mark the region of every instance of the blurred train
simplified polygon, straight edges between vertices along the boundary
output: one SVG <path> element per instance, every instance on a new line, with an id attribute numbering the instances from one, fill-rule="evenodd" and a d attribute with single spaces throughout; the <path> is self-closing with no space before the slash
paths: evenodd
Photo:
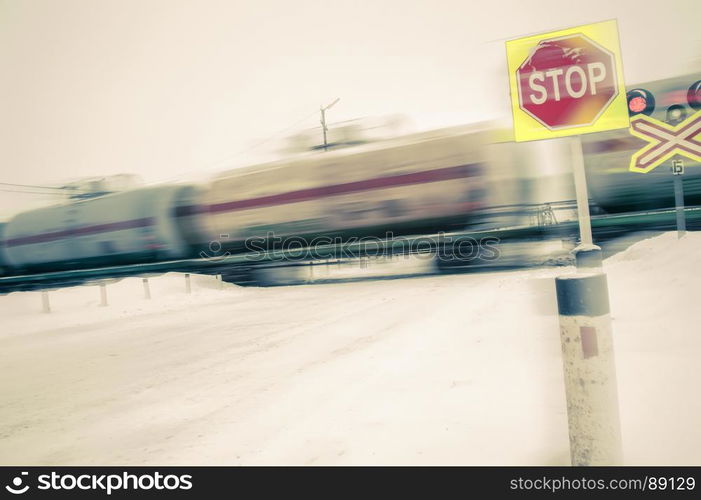
<path id="1" fill-rule="evenodd" d="M 416 134 L 325 152 L 310 152 L 290 159 L 224 172 L 204 186 L 176 185 L 143 188 L 20 213 L 0 227 L 0 269 L 7 275 L 200 257 L 244 250 L 247 238 L 294 237 L 309 242 L 318 237 L 415 234 L 470 227 L 484 228 L 517 225 L 530 215 L 522 208 L 574 199 L 567 139 L 518 144 L 497 138 L 498 132 L 480 124 Z M 631 154 L 645 144 L 624 130 L 587 135 L 582 139 L 591 199 L 608 213 L 673 206 L 671 173 L 663 167 L 644 175 L 627 172 Z M 700 78 L 695 76 L 641 85 L 657 101 L 653 117 L 669 121 L 670 109 L 689 113 L 701 107 L 701 90 L 688 84 Z M 701 204 L 701 168 L 688 160 L 684 183 L 687 204 Z"/>

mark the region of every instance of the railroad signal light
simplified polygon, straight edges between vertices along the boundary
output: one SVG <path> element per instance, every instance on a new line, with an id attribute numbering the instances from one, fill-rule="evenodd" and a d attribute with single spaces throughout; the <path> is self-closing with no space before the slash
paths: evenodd
<path id="1" fill-rule="evenodd" d="M 687 115 L 686 109 L 681 105 L 672 105 L 667 109 L 665 122 L 671 125 L 676 125 L 680 123 L 686 119 Z"/>
<path id="2" fill-rule="evenodd" d="M 629 110 L 635 113 L 641 113 L 645 108 L 647 104 L 644 98 L 639 96 L 637 96 L 632 98 L 629 102 Z"/>
<path id="3" fill-rule="evenodd" d="M 655 108 L 655 100 L 653 94 L 644 89 L 633 89 L 627 93 L 628 112 L 631 117 L 639 114 L 643 114 L 648 116 L 652 114 Z"/>
<path id="4" fill-rule="evenodd" d="M 698 80 L 689 87 L 687 95 L 687 100 L 690 107 L 695 110 L 701 110 L 701 80 Z"/>

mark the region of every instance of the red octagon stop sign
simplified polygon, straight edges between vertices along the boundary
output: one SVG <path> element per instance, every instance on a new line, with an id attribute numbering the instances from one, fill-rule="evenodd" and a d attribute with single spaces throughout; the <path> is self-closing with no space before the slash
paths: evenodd
<path id="1" fill-rule="evenodd" d="M 549 129 L 553 130 L 590 125 L 602 114 L 618 94 L 618 88 L 614 55 L 606 49 L 582 34 L 574 34 L 540 41 L 527 59 L 517 68 L 516 75 L 519 97 L 519 107 L 525 112 Z"/>

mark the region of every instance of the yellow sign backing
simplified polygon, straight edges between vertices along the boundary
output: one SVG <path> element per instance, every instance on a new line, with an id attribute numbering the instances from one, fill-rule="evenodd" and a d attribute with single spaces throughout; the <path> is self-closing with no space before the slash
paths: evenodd
<path id="1" fill-rule="evenodd" d="M 543 34 L 534 35 L 506 42 L 515 141 L 525 141 L 553 138 L 629 127 L 629 119 L 616 20 L 611 20 Z"/>

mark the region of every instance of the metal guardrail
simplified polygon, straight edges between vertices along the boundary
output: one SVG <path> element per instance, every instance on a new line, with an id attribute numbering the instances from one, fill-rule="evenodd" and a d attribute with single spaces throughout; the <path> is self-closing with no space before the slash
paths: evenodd
<path id="1" fill-rule="evenodd" d="M 484 238 L 497 238 L 501 241 L 539 238 L 576 237 L 578 233 L 578 221 L 568 221 L 547 225 L 528 225 L 412 236 L 402 236 L 391 239 L 364 239 L 360 241 L 338 245 L 322 245 L 313 247 L 313 258 L 300 257 L 300 253 L 308 256 L 312 251 L 303 248 L 287 249 L 274 249 L 264 252 L 247 252 L 217 257 L 175 260 L 136 264 L 0 277 L 0 292 L 47 287 L 58 287 L 105 279 L 179 272 L 214 274 L 234 268 L 244 269 L 279 262 L 299 263 L 322 259 L 356 258 L 366 256 L 407 254 L 407 250 L 425 253 L 436 252 L 446 249 L 445 242 L 447 238 L 453 242 L 467 239 L 480 240 Z M 592 228 L 598 237 L 605 238 L 638 229 L 674 229 L 676 220 L 675 209 L 620 214 L 592 216 Z M 687 207 L 685 213 L 689 229 L 701 229 L 701 207 Z"/>

